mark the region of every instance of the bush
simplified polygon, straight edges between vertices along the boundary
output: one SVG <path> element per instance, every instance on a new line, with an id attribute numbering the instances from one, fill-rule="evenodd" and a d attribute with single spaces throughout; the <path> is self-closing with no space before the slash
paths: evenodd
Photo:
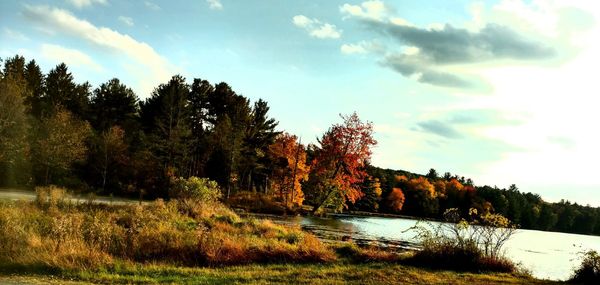
<path id="1" fill-rule="evenodd" d="M 179 201 L 183 211 L 188 214 L 194 214 L 202 204 L 208 204 L 216 202 L 221 198 L 222 193 L 217 183 L 206 178 L 200 178 L 192 176 L 186 179 L 181 177 L 173 179 L 171 187 L 169 190 L 169 194 L 170 198 L 175 199 Z"/>
<path id="2" fill-rule="evenodd" d="M 203 202 L 213 202 L 217 201 L 221 198 L 222 194 L 221 190 L 216 182 L 208 179 L 209 178 L 200 178 L 192 176 L 186 179 L 181 177 L 173 180 L 169 195 L 171 198 L 180 199 L 190 199 Z"/>
<path id="3" fill-rule="evenodd" d="M 486 214 L 478 216 L 475 209 L 470 209 L 471 223 L 462 218 L 457 208 L 447 210 L 444 214 L 445 222 L 435 226 L 428 224 L 430 226 L 415 226 L 423 249 L 416 252 L 409 262 L 423 266 L 464 271 L 470 271 L 479 272 L 483 271 L 504 272 L 516 272 L 516 266 L 502 255 L 502 249 L 504 244 L 513 234 L 516 228 L 509 220 L 499 214 Z"/>
<path id="4" fill-rule="evenodd" d="M 600 284 L 600 255 L 598 252 L 591 250 L 583 253 L 583 259 L 582 263 L 579 268 L 576 269 L 572 278 L 571 277 L 571 281 L 579 283 L 588 284 Z"/>

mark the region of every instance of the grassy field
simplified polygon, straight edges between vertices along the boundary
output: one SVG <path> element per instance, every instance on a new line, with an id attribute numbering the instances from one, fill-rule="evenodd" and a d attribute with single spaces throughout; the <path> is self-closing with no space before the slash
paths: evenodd
<path id="1" fill-rule="evenodd" d="M 491 273 L 483 274 L 428 270 L 407 265 L 414 254 L 407 252 L 382 251 L 376 248 L 360 248 L 348 241 L 326 246 L 314 236 L 296 227 L 288 227 L 274 224 L 267 220 L 241 218 L 219 202 L 210 203 L 185 200 L 159 201 L 142 205 L 110 205 L 90 203 L 74 203 L 66 197 L 61 189 L 49 188 L 39 192 L 34 201 L 0 201 L 0 284 L 74 284 L 85 283 L 120 284 L 141 283 L 206 284 L 448 284 L 554 284 L 547 281 L 536 280 L 524 275 Z"/>
<path id="2" fill-rule="evenodd" d="M 560 284 L 556 282 L 532 279 L 528 277 L 509 274 L 484 274 L 460 273 L 449 271 L 436 271 L 389 263 L 371 263 L 355 264 L 336 262 L 337 263 L 319 264 L 248 265 L 212 268 L 184 267 L 179 267 L 160 265 L 131 265 L 109 270 L 85 271 L 67 271 L 57 274 L 61 277 L 48 277 L 49 275 L 26 271 L 16 275 L 6 272 L 0 273 L 0 283 L 27 284 L 77 284 L 81 283 L 124 284 L 146 284 L 150 283 L 183 284 L 466 284 Z"/>

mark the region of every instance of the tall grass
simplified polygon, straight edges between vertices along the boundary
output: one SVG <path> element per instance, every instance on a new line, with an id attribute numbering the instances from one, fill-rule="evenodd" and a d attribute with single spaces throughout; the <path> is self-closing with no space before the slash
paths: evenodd
<path id="1" fill-rule="evenodd" d="M 39 188 L 36 202 L 18 202 L 0 201 L 0 263 L 7 266 L 43 266 L 61 269 L 92 269 L 112 266 L 121 262 L 159 263 L 190 266 L 279 262 L 327 262 L 335 259 L 335 254 L 312 235 L 295 228 L 280 226 L 267 221 L 240 218 L 228 208 L 215 201 L 197 203 L 190 209 L 190 203 L 183 204 L 176 200 L 167 202 L 160 200 L 147 205 L 112 206 L 93 204 L 75 204 L 64 201 L 64 190 L 56 188 Z"/>

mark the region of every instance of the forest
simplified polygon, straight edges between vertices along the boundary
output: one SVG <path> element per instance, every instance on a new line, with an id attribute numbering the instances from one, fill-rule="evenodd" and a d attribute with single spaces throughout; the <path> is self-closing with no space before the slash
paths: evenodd
<path id="1" fill-rule="evenodd" d="M 294 134 L 278 129 L 278 121 L 269 115 L 269 104 L 264 99 L 253 102 L 223 82 L 216 84 L 197 78 L 190 81 L 178 74 L 159 86 L 143 100 L 118 79 L 114 78 L 94 88 L 89 82 L 78 83 L 63 62 L 45 74 L 36 62 L 17 55 L 3 60 L 0 75 L 0 187 L 32 189 L 36 186 L 57 185 L 76 192 L 144 199 L 169 198 L 174 182 L 194 177 L 208 178 L 221 186 L 223 201 L 233 205 L 253 204 L 257 201 L 292 212 L 310 208 L 313 213 L 352 211 L 387 213 L 426 218 L 440 219 L 447 208 L 457 208 L 466 214 L 472 207 L 483 213 L 499 213 L 523 228 L 600 235 L 600 209 L 566 201 L 547 203 L 537 194 L 521 192 L 515 184 L 504 188 L 475 185 L 472 180 L 446 172 L 442 175 L 432 168 L 426 175 L 397 170 L 379 168 L 370 164 L 372 149 L 377 143 L 373 136 L 373 123 L 360 119 L 357 113 L 344 115 L 317 139 L 317 143 L 304 145 Z"/>

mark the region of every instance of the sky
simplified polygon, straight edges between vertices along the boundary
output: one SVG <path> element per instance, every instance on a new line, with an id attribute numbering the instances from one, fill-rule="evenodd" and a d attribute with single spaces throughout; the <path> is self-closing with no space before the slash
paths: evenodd
<path id="1" fill-rule="evenodd" d="M 331 124 L 341 122 L 339 115 L 356 111 L 362 119 L 373 123 L 378 144 L 373 153 L 372 164 L 382 167 L 426 173 L 430 168 L 472 178 L 476 184 L 506 187 L 514 183 L 523 191 L 540 194 L 547 201 L 567 200 L 600 207 L 600 181 L 597 177 L 600 154 L 598 65 L 600 61 L 600 4 L 595 1 L 559 0 L 535 1 L 508 0 L 490 1 L 405 0 L 339 1 L 224 0 L 170 1 L 65 0 L 51 1 L 24 0 L 20 1 L 0 1 L 0 58 L 19 54 L 37 61 L 46 73 L 60 62 L 67 63 L 77 82 L 89 81 L 94 87 L 116 77 L 132 88 L 141 99 L 147 98 L 154 88 L 178 73 L 189 79 L 202 78 L 214 83 L 227 82 L 237 92 L 255 101 L 261 98 L 268 102 L 281 130 L 299 135 L 304 143 L 314 142 Z"/>

